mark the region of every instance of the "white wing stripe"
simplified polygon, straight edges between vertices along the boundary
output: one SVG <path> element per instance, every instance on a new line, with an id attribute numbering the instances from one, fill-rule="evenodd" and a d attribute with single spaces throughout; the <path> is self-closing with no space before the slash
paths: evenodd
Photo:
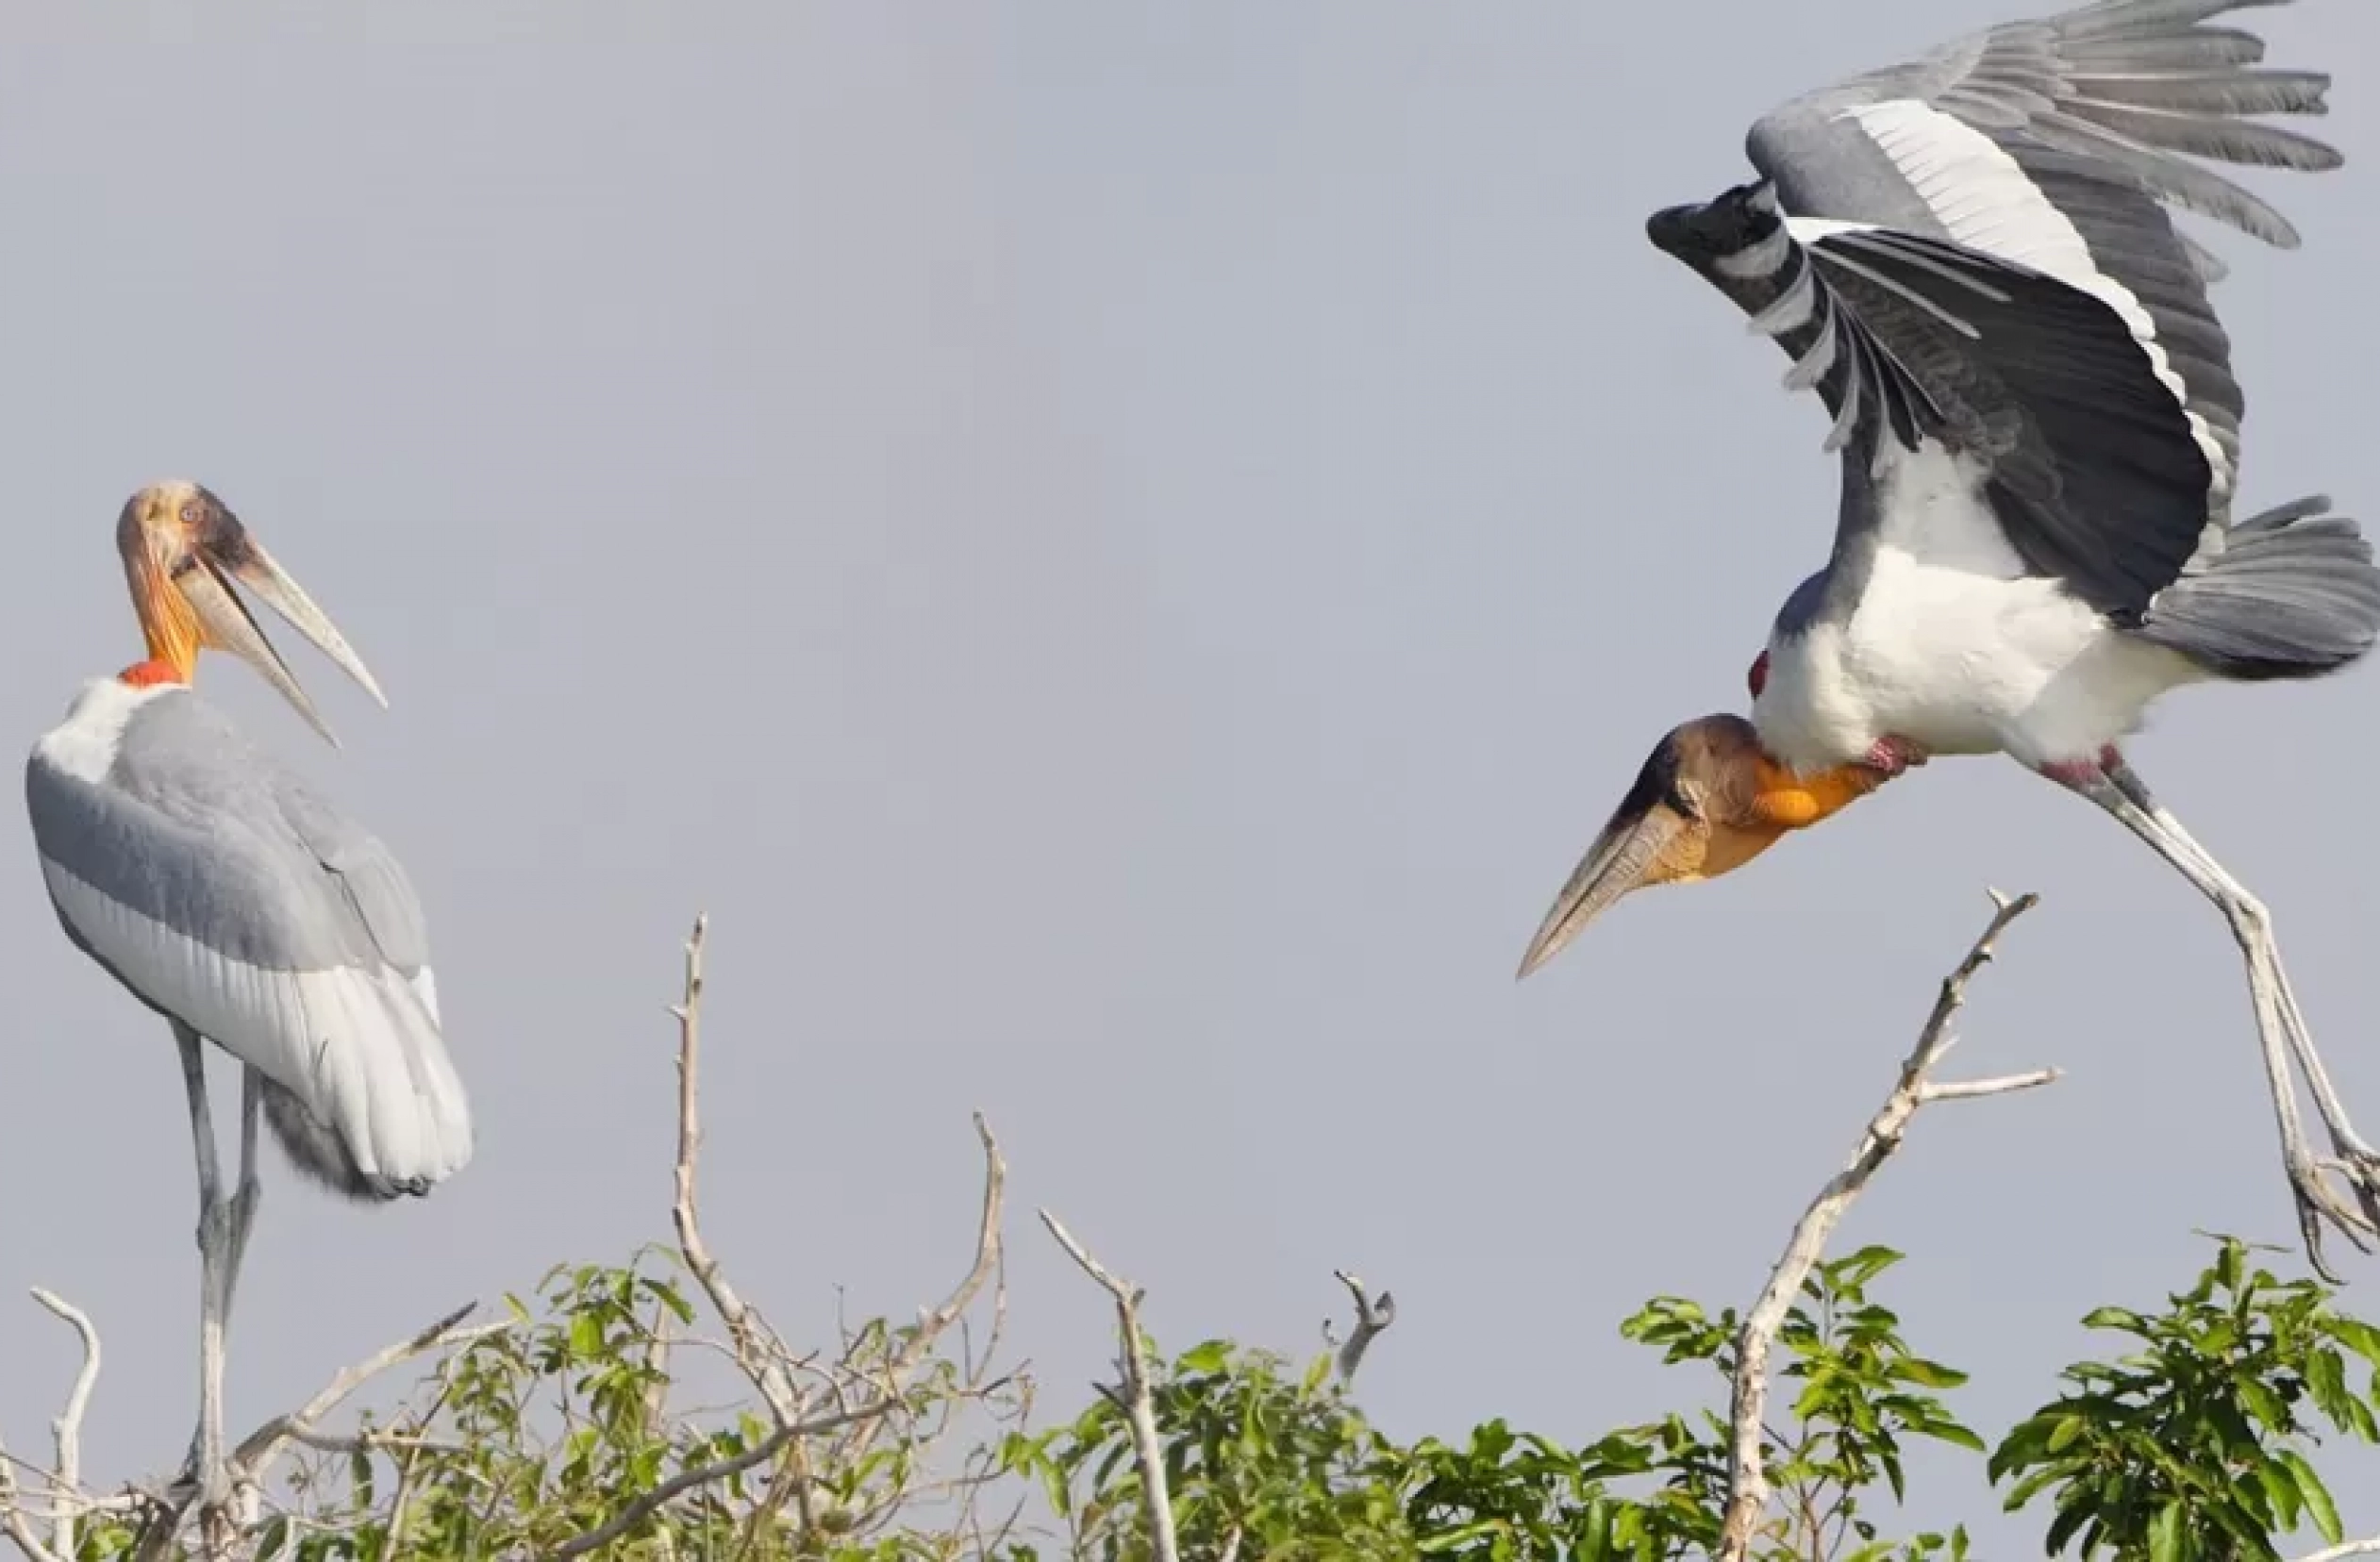
<path id="1" fill-rule="evenodd" d="M 73 929 L 137 992 L 294 1093 L 313 1114 L 336 1130 L 364 1174 L 437 1182 L 459 1170 L 471 1157 L 473 1138 L 466 1098 L 434 1024 L 434 988 L 424 969 L 420 990 L 393 970 L 346 967 L 305 972 L 270 970 L 225 956 L 109 897 L 43 855 L 41 863 L 51 895 Z"/>
<path id="2" fill-rule="evenodd" d="M 2210 506 L 2219 507 L 2229 499 L 2234 476 L 2229 460 L 2203 416 L 2189 407 L 2189 391 L 2155 336 L 2155 324 L 2129 288 L 2098 269 L 2073 223 L 2039 191 L 2014 159 L 1982 133 L 1920 100 L 1897 99 L 1844 110 L 1900 172 L 1956 242 L 2031 267 L 2101 298 L 2118 312 L 2146 354 L 2158 379 L 2179 402 L 2213 474 Z"/>

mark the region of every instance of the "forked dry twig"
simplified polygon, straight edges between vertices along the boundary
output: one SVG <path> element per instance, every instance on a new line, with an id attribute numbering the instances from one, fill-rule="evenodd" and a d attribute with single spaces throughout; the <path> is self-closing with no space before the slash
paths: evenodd
<path id="1" fill-rule="evenodd" d="M 2039 902 L 2030 892 L 2011 899 L 1991 891 L 1995 913 L 1966 956 L 1942 983 L 1935 1005 L 1885 1104 L 1870 1121 L 1849 1163 L 1826 1184 L 1800 1220 L 1764 1290 L 1739 1328 L 1732 1397 L 1729 1495 L 1720 1553 L 1723 1562 L 1742 1562 L 1770 1496 L 1761 1457 L 1770 1349 L 1800 1289 L 1843 1214 L 1899 1145 L 1907 1125 L 1920 1108 L 1934 1102 L 1979 1098 L 2036 1088 L 2057 1079 L 2060 1072 L 2052 1068 L 1984 1081 L 1935 1084 L 1927 1075 L 1956 1042 L 1951 1027 L 1971 979 L 1994 956 L 1996 942 L 2007 926 Z"/>
<path id="2" fill-rule="evenodd" d="M 1101 1389 L 1124 1411 L 1127 1418 L 1151 1532 L 1153 1562 L 1178 1562 L 1177 1543 L 1161 1444 L 1156 1427 L 1153 1394 L 1137 1313 L 1144 1292 L 1107 1271 L 1066 1228 L 1050 1210 L 1039 1211 L 1043 1225 L 1080 1268 L 1110 1294 L 1116 1306 L 1121 1350 L 1119 1366 L 1123 1381 L 1120 1390 Z"/>

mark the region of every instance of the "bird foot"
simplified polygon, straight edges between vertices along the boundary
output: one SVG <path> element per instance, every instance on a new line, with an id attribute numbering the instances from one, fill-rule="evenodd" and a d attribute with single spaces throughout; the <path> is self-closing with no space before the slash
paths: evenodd
<path id="1" fill-rule="evenodd" d="M 2104 745 L 2094 757 L 2048 761 L 2036 767 L 2039 773 L 2071 790 L 2087 793 L 2091 788 L 2105 783 L 2110 773 L 2124 764 L 2120 749 L 2112 744 Z"/>
<path id="2" fill-rule="evenodd" d="M 192 1504 L 201 1513 L 226 1508 L 234 1493 L 228 1465 L 219 1456 L 209 1460 L 204 1449 L 204 1430 L 194 1435 L 181 1470 L 169 1487 L 170 1493 L 178 1500 Z"/>
<path id="3" fill-rule="evenodd" d="M 2290 1156 L 2288 1163 L 2302 1235 L 2309 1264 L 2323 1280 L 2335 1286 L 2345 1282 L 2329 1265 L 2322 1251 L 2325 1220 L 2361 1252 L 2368 1255 L 2373 1251 L 2372 1238 L 2380 1235 L 2380 1158 L 2367 1154 L 2355 1156 L 2335 1156 L 2317 1160 L 2311 1156 Z M 2326 1171 L 2336 1171 L 2345 1179 L 2362 1210 L 2350 1206 L 2323 1177 Z"/>
<path id="4" fill-rule="evenodd" d="M 1907 769 L 1924 765 L 1930 756 L 1924 747 L 1906 738 L 1889 734 L 1878 739 L 1868 751 L 1863 762 L 1870 768 L 1879 771 L 1889 778 L 1900 775 Z"/>
<path id="5" fill-rule="evenodd" d="M 2351 1135 L 2334 1129 L 2333 1139 L 2335 1155 L 2325 1164 L 2339 1173 L 2354 1193 L 2369 1229 L 2380 1236 L 2380 1154 Z"/>

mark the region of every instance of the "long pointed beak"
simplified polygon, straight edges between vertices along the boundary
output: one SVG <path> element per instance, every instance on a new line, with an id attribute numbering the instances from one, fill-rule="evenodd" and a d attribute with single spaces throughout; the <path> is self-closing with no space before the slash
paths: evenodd
<path id="1" fill-rule="evenodd" d="M 335 735 L 230 584 L 233 579 L 251 590 L 363 688 L 384 709 L 388 703 L 374 677 L 333 623 L 304 590 L 243 529 L 232 546 L 201 554 L 176 581 L 215 645 L 245 660 L 277 690 L 325 740 L 338 747 Z"/>
<path id="2" fill-rule="evenodd" d="M 1541 923 L 1520 965 L 1516 979 L 1525 978 L 1567 945 L 1596 917 L 1624 895 L 1643 885 L 1693 825 L 1664 802 L 1640 803 L 1632 798 L 1616 813 L 1574 870 Z"/>

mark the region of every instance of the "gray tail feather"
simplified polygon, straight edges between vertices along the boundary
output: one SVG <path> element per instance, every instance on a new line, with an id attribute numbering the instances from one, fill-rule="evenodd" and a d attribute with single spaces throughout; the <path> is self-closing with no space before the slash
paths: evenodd
<path id="1" fill-rule="evenodd" d="M 2315 494 L 2236 523 L 2225 535 L 2222 551 L 2193 563 L 2153 600 L 2136 633 L 2189 656 L 2216 676 L 2238 680 L 2305 679 L 2338 672 L 2362 657 L 2380 638 L 2380 567 L 2375 567 L 2372 546 L 2352 519 L 2328 513 L 2329 497 Z"/>
<path id="2" fill-rule="evenodd" d="M 263 1112 L 275 1137 L 294 1167 L 331 1190 L 360 1203 L 384 1203 L 405 1195 L 424 1196 L 431 1186 L 425 1178 L 408 1181 L 363 1174 L 340 1134 L 311 1112 L 297 1095 L 268 1078 L 263 1083 Z"/>

